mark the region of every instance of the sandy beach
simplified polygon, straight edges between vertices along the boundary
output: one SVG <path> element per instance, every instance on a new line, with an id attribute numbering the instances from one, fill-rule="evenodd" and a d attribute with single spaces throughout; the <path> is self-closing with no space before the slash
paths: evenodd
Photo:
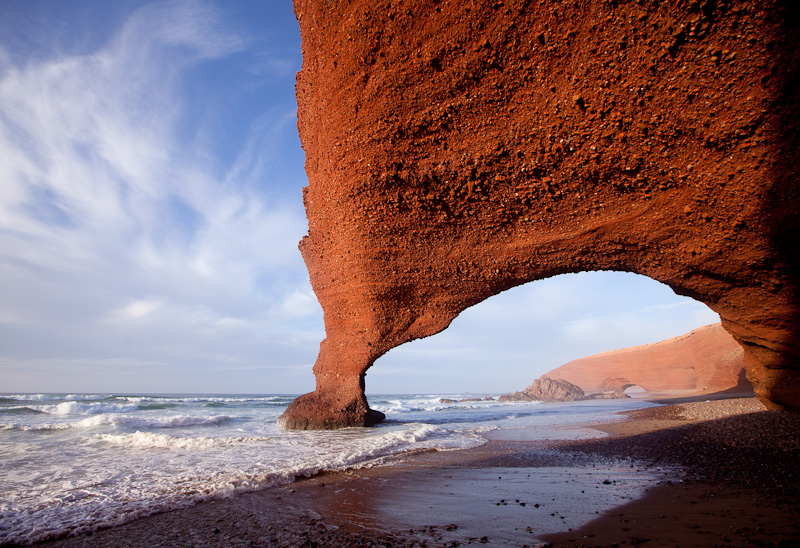
<path id="1" fill-rule="evenodd" d="M 754 397 L 708 401 L 674 400 L 667 404 L 628 413 L 615 423 L 591 425 L 572 433 L 584 439 L 566 440 L 555 431 L 549 440 L 526 441 L 524 432 L 505 433 L 474 449 L 411 455 L 371 468 L 304 479 L 287 486 L 231 497 L 145 518 L 90 534 L 41 543 L 43 547 L 210 546 L 333 546 L 395 547 L 418 546 L 614 546 L 643 544 L 647 546 L 800 546 L 800 470 L 800 416 L 766 411 Z"/>

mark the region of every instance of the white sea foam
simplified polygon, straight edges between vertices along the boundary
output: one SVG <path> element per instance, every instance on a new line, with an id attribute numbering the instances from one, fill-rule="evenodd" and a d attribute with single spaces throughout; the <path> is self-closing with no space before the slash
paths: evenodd
<path id="1" fill-rule="evenodd" d="M 51 401 L 66 400 L 70 401 L 87 400 L 102 400 L 108 398 L 108 395 L 86 394 L 71 394 L 67 395 L 49 394 L 16 394 L 14 395 L 5 395 L 0 397 L 21 401 Z"/>
<path id="2" fill-rule="evenodd" d="M 446 396 L 429 396 L 424 398 L 406 399 L 392 399 L 379 403 L 374 404 L 372 408 L 387 414 L 400 414 L 420 412 L 435 412 L 450 409 L 454 410 L 463 409 L 488 409 L 500 407 L 513 407 L 523 405 L 527 406 L 540 404 L 542 402 L 502 402 L 494 400 L 466 401 L 467 397 L 454 395 Z"/>
<path id="3" fill-rule="evenodd" d="M 196 426 L 214 425 L 218 425 L 231 420 L 231 416 L 221 415 L 209 417 L 201 417 L 182 415 L 177 416 L 164 417 L 156 419 L 139 419 L 125 418 L 123 423 L 129 426 L 143 428 L 170 428 Z"/>
<path id="4" fill-rule="evenodd" d="M 145 432 L 138 431 L 132 434 L 117 435 L 113 434 L 97 434 L 96 438 L 104 442 L 119 446 L 134 448 L 148 448 L 171 449 L 190 450 L 209 449 L 215 447 L 226 447 L 248 443 L 267 442 L 271 437 L 212 438 L 208 437 L 177 437 L 161 433 Z"/>
<path id="5" fill-rule="evenodd" d="M 43 413 L 10 413 L 0 424 L 0 482 L 4 491 L 0 506 L 0 544 L 36 542 L 68 533 L 79 534 L 153 513 L 188 506 L 196 502 L 286 483 L 324 471 L 368 467 L 405 452 L 433 449 L 444 450 L 476 446 L 486 441 L 479 433 L 500 428 L 563 423 L 650 404 L 624 401 L 584 402 L 570 406 L 485 402 L 439 403 L 439 397 L 460 398 L 449 395 L 370 397 L 373 407 L 384 410 L 393 421 L 372 429 L 348 429 L 330 432 L 286 432 L 279 430 L 276 420 L 285 407 L 271 402 L 289 402 L 285 396 L 115 396 L 99 401 L 48 399 L 43 396 L 27 405 Z M 211 415 L 208 403 L 225 403 L 224 414 Z M 28 434 L 29 430 L 52 430 L 46 435 Z M 15 402 L 6 402 L 7 409 L 20 406 Z M 172 403 L 169 407 L 148 404 Z"/>
<path id="6" fill-rule="evenodd" d="M 32 406 L 32 409 L 54 415 L 93 415 L 105 413 L 124 413 L 138 410 L 138 404 L 132 404 L 107 403 L 103 402 L 83 403 L 75 401 L 65 401 L 54 405 L 50 405 Z"/>
<path id="7" fill-rule="evenodd" d="M 106 399 L 110 396 L 106 395 L 86 394 L 69 394 L 62 399 L 67 400 L 71 400 L 76 401 L 85 400 L 101 400 Z"/>
<path id="8" fill-rule="evenodd" d="M 63 399 L 61 397 L 45 394 L 20 394 L 18 395 L 14 395 L 2 396 L 5 398 L 12 399 L 20 401 L 50 401 L 59 399 Z"/>
<path id="9" fill-rule="evenodd" d="M 168 416 L 149 418 L 137 417 L 122 415 L 96 415 L 79 421 L 70 426 L 78 428 L 89 428 L 106 424 L 112 424 L 141 429 L 154 428 L 171 428 L 212 425 L 218 425 L 232 419 L 226 415 L 221 415 L 209 417 L 201 417 L 184 415 Z"/>
<path id="10" fill-rule="evenodd" d="M 316 432 L 294 433 L 277 437 L 182 437 L 159 433 L 138 431 L 132 434 L 94 434 L 92 440 L 118 449 L 114 452 L 107 449 L 97 454 L 98 462 L 92 477 L 83 481 L 63 483 L 67 490 L 47 495 L 43 492 L 36 507 L 22 508 L 13 502 L 0 509 L 0 542 L 36 542 L 68 532 L 75 534 L 125 522 L 155 512 L 184 507 L 202 501 L 291 482 L 298 477 L 308 477 L 325 470 L 337 470 L 371 466 L 400 450 L 411 450 L 414 444 L 427 441 L 447 433 L 447 428 L 415 423 L 399 430 L 352 431 L 345 433 Z M 164 451 L 165 458 L 153 469 L 152 464 L 159 457 L 152 451 Z"/>
<path id="11" fill-rule="evenodd" d="M 386 413 L 406 413 L 416 411 L 436 411 L 444 408 L 448 405 L 439 402 L 439 398 L 426 398 L 420 399 L 403 400 L 397 399 L 388 400 L 384 403 L 378 403 L 373 406 L 376 410 Z"/>
<path id="12" fill-rule="evenodd" d="M 126 415 L 103 414 L 89 416 L 74 422 L 61 422 L 57 423 L 45 422 L 28 423 L 17 420 L 0 422 L 0 430 L 39 431 L 51 430 L 55 431 L 73 429 L 89 429 L 108 425 L 139 429 L 161 429 L 219 425 L 232 420 L 232 416 L 220 415 L 208 417 L 202 417 L 182 415 L 146 418 Z"/>
<path id="13" fill-rule="evenodd" d="M 183 397 L 161 396 L 117 396 L 118 399 L 136 403 L 150 402 L 167 403 L 229 403 L 268 402 L 284 401 L 291 398 L 281 396 L 256 396 L 230 397 L 208 396 L 189 396 Z"/>
<path id="14" fill-rule="evenodd" d="M 17 421 L 3 421 L 0 425 L 0 430 L 9 431 L 34 432 L 36 431 L 59 430 L 65 430 L 71 428 L 72 425 L 65 423 L 38 423 L 32 424 L 27 422 Z"/>

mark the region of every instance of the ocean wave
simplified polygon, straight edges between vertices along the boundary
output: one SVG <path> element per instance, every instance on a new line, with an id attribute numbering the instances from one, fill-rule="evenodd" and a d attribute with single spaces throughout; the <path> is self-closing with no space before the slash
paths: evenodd
<path id="1" fill-rule="evenodd" d="M 27 414 L 41 414 L 42 412 L 27 406 L 13 406 L 11 407 L 6 407 L 0 408 L 0 414 L 4 415 Z"/>
<path id="2" fill-rule="evenodd" d="M 107 395 L 87 394 L 70 394 L 63 397 L 64 400 L 71 401 L 97 400 L 105 400 L 110 398 L 111 396 Z"/>
<path id="3" fill-rule="evenodd" d="M 51 423 L 41 423 L 31 424 L 15 422 L 6 422 L 0 425 L 0 430 L 37 431 L 60 431 L 70 429 L 87 429 L 107 425 L 116 425 L 129 428 L 142 429 L 162 429 L 199 426 L 215 426 L 233 419 L 226 415 L 221 415 L 209 417 L 197 417 L 182 415 L 168 417 L 146 418 L 122 415 L 104 414 L 90 416 L 75 422 Z"/>
<path id="4" fill-rule="evenodd" d="M 151 402 L 176 403 L 253 403 L 289 402 L 295 397 L 291 396 L 277 396 L 273 395 L 271 396 L 115 396 L 114 399 L 136 403 Z"/>
<path id="5" fill-rule="evenodd" d="M 280 431 L 275 424 L 276 415 L 261 407 L 267 398 L 255 398 L 229 411 L 211 410 L 202 403 L 179 406 L 180 411 L 140 411 L 146 404 L 164 404 L 164 398 L 112 399 L 94 403 L 128 405 L 141 412 L 3 417 L 3 423 L 16 422 L 22 430 L 85 428 L 56 435 L 13 436 L 28 441 L 14 458 L 32 474 L 26 477 L 7 464 L 0 472 L 0 478 L 12 485 L 0 507 L 0 543 L 29 543 L 67 534 L 75 535 L 111 525 L 117 525 L 154 512 L 184 507 L 202 501 L 287 483 L 323 472 L 371 467 L 390 460 L 399 455 L 430 450 L 442 451 L 477 446 L 487 442 L 479 433 L 505 427 L 559 423 L 559 416 L 576 417 L 576 412 L 597 413 L 596 409 L 577 406 L 546 406 L 534 410 L 531 403 L 477 402 L 441 405 L 437 399 L 450 396 L 430 394 L 410 397 L 384 396 L 370 398 L 375 408 L 412 408 L 427 407 L 452 408 L 451 412 L 398 412 L 391 421 L 370 429 L 345 429 L 331 432 L 309 431 Z M 30 408 L 58 402 L 29 402 Z M 502 423 L 508 417 L 523 417 L 522 421 Z M 546 422 L 529 420 L 547 415 Z M 219 400 L 244 398 L 220 396 Z M 602 412 L 617 411 L 617 405 Z M 465 404 L 482 409 L 464 409 Z"/>
<path id="6" fill-rule="evenodd" d="M 38 432 L 55 431 L 70 429 L 73 425 L 66 423 L 38 423 L 34 424 L 19 422 L 14 422 L 4 421 L 0 426 L 0 430 L 9 431 Z"/>
<path id="7" fill-rule="evenodd" d="M 163 463 L 186 463 L 188 458 L 197 460 L 193 453 L 216 451 L 201 460 L 209 466 L 193 471 L 191 465 L 177 478 L 163 466 L 138 479 L 135 486 L 128 481 L 134 476 L 124 473 L 107 482 L 102 475 L 71 487 L 68 494 L 56 493 L 50 500 L 31 508 L 18 508 L 0 531 L 0 545 L 4 541 L 30 543 L 61 535 L 92 531 L 104 526 L 121 524 L 150 513 L 185 507 L 201 501 L 223 498 L 236 494 L 288 483 L 326 471 L 371 467 L 401 453 L 432 448 L 443 449 L 474 445 L 477 441 L 463 436 L 462 441 L 448 442 L 453 430 L 419 423 L 398 428 L 328 432 L 306 432 L 266 437 L 182 437 L 160 432 L 139 431 L 127 434 L 95 434 L 91 436 L 92 444 L 101 443 L 118 447 L 123 450 L 102 453 L 119 460 L 122 470 L 141 457 L 150 461 L 147 451 L 164 451 Z M 95 415 L 78 422 L 87 425 L 127 419 L 119 415 Z M 238 460 L 230 458 L 230 449 L 239 455 Z M 199 417 L 184 417 L 185 420 L 195 420 Z M 273 455 L 260 462 L 261 456 Z M 177 423 L 181 417 L 172 417 Z"/>
<path id="8" fill-rule="evenodd" d="M 3 396 L 4 399 L 7 398 L 10 400 L 19 401 L 51 401 L 55 400 L 64 399 L 60 396 L 56 396 L 47 394 L 19 394 L 17 395 L 11 395 Z"/>
<path id="9" fill-rule="evenodd" d="M 71 401 L 104 400 L 110 397 L 108 395 L 88 394 L 42 394 L 25 394 L 5 395 L 0 397 L 0 401 L 8 400 L 13 401 L 37 402 L 52 401 L 60 401 L 58 400 Z"/>
<path id="10" fill-rule="evenodd" d="M 3 508 L 0 514 L 0 545 L 25 545 L 57 538 L 67 535 L 75 536 L 96 531 L 102 528 L 122 525 L 131 521 L 157 513 L 186 508 L 198 503 L 211 500 L 229 498 L 232 494 L 261 490 L 269 487 L 290 483 L 303 474 L 303 470 L 271 470 L 254 473 L 217 474 L 206 478 L 182 476 L 177 483 L 172 477 L 154 481 L 143 493 L 139 489 L 129 490 L 123 485 L 119 486 L 123 496 L 118 497 L 98 495 L 91 486 L 75 488 L 70 496 L 56 495 L 33 508 Z"/>
<path id="11" fill-rule="evenodd" d="M 241 444 L 268 441 L 271 437 L 225 437 L 221 438 L 201 437 L 179 437 L 161 433 L 145 432 L 138 431 L 132 434 L 97 434 L 96 438 L 104 442 L 119 446 L 131 448 L 152 449 L 150 448 L 164 449 L 198 450 L 232 446 Z"/>
<path id="12" fill-rule="evenodd" d="M 150 403 L 141 403 L 137 405 L 140 410 L 159 410 L 170 409 L 175 408 L 180 406 L 176 403 L 164 402 L 154 402 Z"/>
<path id="13" fill-rule="evenodd" d="M 126 421 L 124 425 L 146 428 L 169 428 L 194 426 L 217 425 L 221 424 L 232 419 L 229 415 L 221 415 L 210 417 L 197 417 L 182 415 L 170 417 L 164 417 L 156 419 L 144 419 L 136 418 Z"/>
<path id="14" fill-rule="evenodd" d="M 424 411 L 435 411 L 452 406 L 449 404 L 444 404 L 439 401 L 441 397 L 437 397 L 414 399 L 405 400 L 397 399 L 391 399 L 385 400 L 371 404 L 374 409 L 386 413 L 406 413 Z"/>
<path id="15" fill-rule="evenodd" d="M 53 405 L 34 406 L 33 409 L 52 415 L 92 415 L 110 413 L 122 413 L 135 411 L 139 409 L 138 404 L 123 404 L 98 402 L 88 403 L 83 403 L 76 401 L 66 401 Z"/>
<path id="16" fill-rule="evenodd" d="M 528 406 L 542 402 L 502 402 L 495 400 L 466 401 L 458 396 L 435 396 L 426 398 L 404 400 L 398 399 L 389 399 L 371 404 L 372 408 L 388 415 L 424 412 L 436 412 L 444 410 L 473 409 L 490 409 L 502 407 L 515 407 L 523 405 Z M 456 401 L 441 401 L 443 399 Z"/>
<path id="17" fill-rule="evenodd" d="M 114 424 L 132 428 L 138 428 L 142 429 L 157 428 L 161 429 L 183 427 L 213 425 L 219 425 L 233 418 L 226 415 L 221 415 L 210 417 L 201 417 L 182 415 L 152 418 L 147 418 L 127 416 L 109 415 L 98 415 L 81 420 L 74 424 L 74 427 L 82 428 L 92 427 L 107 424 Z"/>
<path id="18" fill-rule="evenodd" d="M 356 467 L 370 466 L 373 461 L 410 450 L 420 449 L 419 444 L 434 438 L 442 438 L 451 433 L 438 426 L 418 423 L 406 425 L 401 429 L 395 429 L 344 443 L 340 437 L 334 446 L 328 447 L 318 465 L 309 469 L 308 473 L 315 474 L 323 471 L 338 470 Z M 325 443 L 317 443 L 319 447 L 324 447 Z"/>

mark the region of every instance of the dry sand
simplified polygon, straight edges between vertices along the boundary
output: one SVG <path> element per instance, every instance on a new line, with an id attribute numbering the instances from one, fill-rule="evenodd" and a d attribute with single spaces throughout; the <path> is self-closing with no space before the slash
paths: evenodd
<path id="1" fill-rule="evenodd" d="M 705 402 L 676 403 L 630 413 L 619 423 L 591 426 L 608 434 L 602 438 L 576 440 L 526 441 L 524 436 L 496 439 L 477 449 L 419 454 L 372 469 L 323 475 L 286 486 L 153 516 L 91 534 L 41 544 L 54 547 L 301 546 L 396 546 L 613 546 L 639 544 L 650 546 L 800 546 L 800 416 L 766 411 L 753 397 Z"/>

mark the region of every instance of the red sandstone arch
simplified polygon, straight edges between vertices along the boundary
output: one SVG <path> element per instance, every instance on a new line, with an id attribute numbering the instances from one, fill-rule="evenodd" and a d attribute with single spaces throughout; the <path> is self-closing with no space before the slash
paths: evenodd
<path id="1" fill-rule="evenodd" d="M 622 393 L 625 394 L 629 394 L 628 390 L 632 388 L 640 389 L 635 391 L 636 392 L 647 392 L 647 390 L 639 385 L 634 384 L 630 384 L 626 386 L 623 389 Z"/>
<path id="2" fill-rule="evenodd" d="M 624 393 L 628 388 L 639 386 L 638 384 L 632 382 L 626 378 L 622 377 L 611 377 L 603 380 L 602 387 L 603 391 L 611 391 L 620 393 Z"/>
<path id="3" fill-rule="evenodd" d="M 759 398 L 772 409 L 799 409 L 800 393 L 797 280 L 799 275 L 797 157 L 798 7 L 789 1 L 513 0 L 490 2 L 415 0 L 295 0 L 303 41 L 303 65 L 297 83 L 299 129 L 310 183 L 304 195 L 310 228 L 300 247 L 325 315 L 326 333 L 315 368 L 317 390 L 297 399 L 284 414 L 283 425 L 292 428 L 324 428 L 371 424 L 383 418 L 369 409 L 363 393 L 365 372 L 379 356 L 402 343 L 443 330 L 461 310 L 510 287 L 562 273 L 595 270 L 621 270 L 645 275 L 708 305 L 745 350 L 745 366 Z"/>

